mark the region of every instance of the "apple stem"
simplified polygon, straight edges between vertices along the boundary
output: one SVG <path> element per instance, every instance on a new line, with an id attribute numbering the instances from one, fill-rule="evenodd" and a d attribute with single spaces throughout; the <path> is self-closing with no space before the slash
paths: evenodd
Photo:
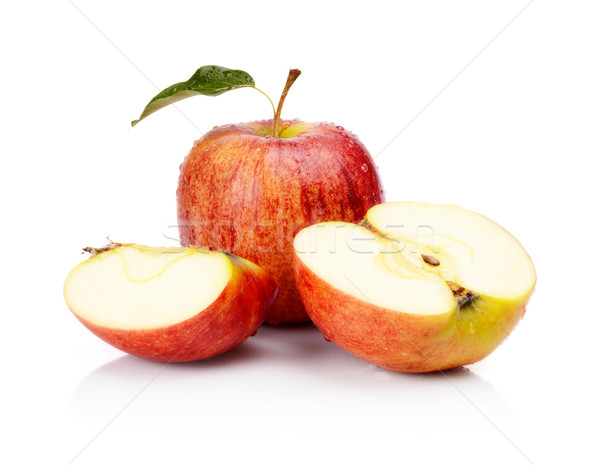
<path id="1" fill-rule="evenodd" d="M 273 137 L 278 139 L 280 128 L 280 120 L 282 107 L 289 90 L 297 78 L 300 76 L 301 72 L 299 69 L 290 69 L 287 80 L 280 98 L 277 109 L 274 116 L 273 129 Z"/>

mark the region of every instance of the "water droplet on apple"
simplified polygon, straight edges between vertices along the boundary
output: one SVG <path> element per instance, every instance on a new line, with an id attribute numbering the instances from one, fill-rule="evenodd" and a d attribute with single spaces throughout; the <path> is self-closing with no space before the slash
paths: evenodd
<path id="1" fill-rule="evenodd" d="M 264 139 L 270 139 L 273 137 L 268 135 L 264 137 L 266 138 Z"/>
<path id="2" fill-rule="evenodd" d="M 216 124 L 215 127 L 214 125 L 212 129 L 216 129 L 218 127 Z"/>
<path id="3" fill-rule="evenodd" d="M 257 333 L 257 330 L 254 330 L 250 335 L 250 337 L 254 337 Z"/>
<path id="4" fill-rule="evenodd" d="M 342 131 L 345 129 L 341 126 L 336 126 L 336 128 Z"/>
<path id="5" fill-rule="evenodd" d="M 342 137 L 346 137 L 347 139 L 348 135 L 346 132 L 341 132 L 340 134 Z"/>
<path id="6" fill-rule="evenodd" d="M 367 171 L 368 173 L 368 166 L 366 164 L 362 164 L 361 169 L 362 171 L 366 173 Z"/>
<path id="7" fill-rule="evenodd" d="M 326 342 L 331 342 L 331 339 L 330 339 L 325 335 L 323 336 Z"/>

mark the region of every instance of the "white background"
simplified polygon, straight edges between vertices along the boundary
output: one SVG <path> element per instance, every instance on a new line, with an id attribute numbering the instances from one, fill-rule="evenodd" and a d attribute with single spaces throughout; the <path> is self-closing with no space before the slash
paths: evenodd
<path id="1" fill-rule="evenodd" d="M 1 107 L 2 289 L 2 376 L 1 389 L 2 463 L 87 464 L 128 463 L 488 463 L 497 464 L 598 463 L 598 326 L 600 319 L 598 296 L 598 160 L 600 156 L 600 34 L 597 1 L 323 2 L 172 2 L 64 1 L 5 2 L 0 9 L 0 37 L 2 45 Z M 104 244 L 105 237 L 153 245 L 172 245 L 178 167 L 195 139 L 212 126 L 271 117 L 267 99 L 246 88 L 216 98 L 196 97 L 159 112 L 132 130 L 129 124 L 158 89 L 188 78 L 199 65 L 216 64 L 249 71 L 260 88 L 277 100 L 290 66 L 304 71 L 287 99 L 283 117 L 332 121 L 356 133 L 376 158 L 388 199 L 454 203 L 489 216 L 511 231 L 529 251 L 538 271 L 538 285 L 524 320 L 504 344 L 483 362 L 442 374 L 410 375 L 382 371 L 329 344 L 314 327 L 262 328 L 249 342 L 214 360 L 168 367 L 127 356 L 93 336 L 70 314 L 62 298 L 62 285 L 69 270 L 82 260 L 81 246 Z"/>

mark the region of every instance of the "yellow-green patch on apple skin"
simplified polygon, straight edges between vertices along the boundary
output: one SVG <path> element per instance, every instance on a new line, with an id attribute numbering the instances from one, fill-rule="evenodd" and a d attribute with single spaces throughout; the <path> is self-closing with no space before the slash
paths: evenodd
<path id="1" fill-rule="evenodd" d="M 335 288 L 317 276 L 295 254 L 294 259 L 294 271 L 297 284 L 308 315 L 327 339 L 353 354 L 379 367 L 402 372 L 428 372 L 448 369 L 470 364 L 485 358 L 499 346 L 516 326 L 523 316 L 532 291 L 526 296 L 512 301 L 480 295 L 475 301 L 475 309 L 469 306 L 438 315 L 416 315 L 382 308 L 359 299 Z"/>

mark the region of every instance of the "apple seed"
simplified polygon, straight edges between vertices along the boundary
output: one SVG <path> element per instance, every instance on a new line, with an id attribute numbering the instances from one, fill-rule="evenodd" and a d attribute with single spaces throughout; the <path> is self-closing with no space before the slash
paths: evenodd
<path id="1" fill-rule="evenodd" d="M 424 254 L 421 254 L 421 256 L 426 263 L 432 266 L 436 266 L 436 267 L 440 265 L 440 261 L 436 258 L 432 256 Z"/>

